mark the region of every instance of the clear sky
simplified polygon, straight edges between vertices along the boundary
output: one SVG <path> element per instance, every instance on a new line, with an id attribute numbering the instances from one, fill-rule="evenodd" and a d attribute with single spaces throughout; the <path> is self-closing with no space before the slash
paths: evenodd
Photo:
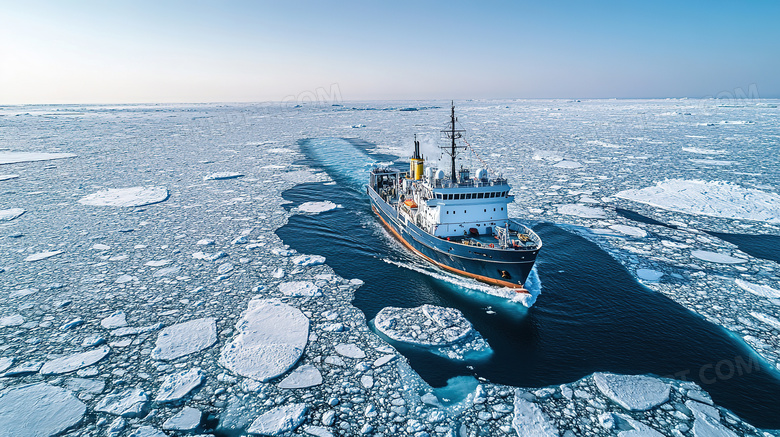
<path id="1" fill-rule="evenodd" d="M 139 0 L 77 1 L 0 0 L 0 104 L 49 103 L 219 102 L 274 101 L 336 85 L 343 100 L 407 99 L 703 97 L 753 88 L 763 98 L 780 98 L 780 1 L 532 1 L 335 1 L 149 1 Z"/>

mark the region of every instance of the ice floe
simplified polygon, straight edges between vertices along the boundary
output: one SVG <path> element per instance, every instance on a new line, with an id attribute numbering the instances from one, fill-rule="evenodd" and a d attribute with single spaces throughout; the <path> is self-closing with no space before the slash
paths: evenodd
<path id="1" fill-rule="evenodd" d="M 244 176 L 244 174 L 236 172 L 218 172 L 203 177 L 204 181 L 213 180 L 222 180 L 238 178 Z"/>
<path id="2" fill-rule="evenodd" d="M 78 202 L 85 205 L 97 206 L 137 207 L 159 203 L 168 199 L 169 195 L 167 188 L 158 186 L 150 186 L 146 187 L 133 187 L 127 188 L 105 189 L 81 198 Z"/>
<path id="3" fill-rule="evenodd" d="M 657 281 L 661 279 L 664 275 L 664 273 L 651 269 L 636 269 L 636 273 L 639 278 L 646 281 Z"/>
<path id="4" fill-rule="evenodd" d="M 764 285 L 756 284 L 745 281 L 741 279 L 736 279 L 735 282 L 739 287 L 755 295 L 762 297 L 773 299 L 780 299 L 780 290 L 775 289 L 771 287 Z"/>
<path id="5" fill-rule="evenodd" d="M 312 297 L 321 296 L 320 288 L 310 281 L 292 281 L 279 284 L 279 291 L 286 296 L 299 297 Z"/>
<path id="6" fill-rule="evenodd" d="M 202 413 L 199 409 L 191 407 L 184 407 L 180 412 L 166 420 L 161 427 L 165 430 L 180 431 L 191 431 L 197 428 L 200 424 L 202 416 Z"/>
<path id="7" fill-rule="evenodd" d="M 70 391 L 45 383 L 34 384 L 12 387 L 0 393 L 0 435 L 11 437 L 33 437 L 58 435 L 81 421 L 86 411 L 86 405 L 76 398 Z"/>
<path id="8" fill-rule="evenodd" d="M 4 209 L 0 210 L 0 221 L 10 221 L 15 219 L 19 217 L 27 211 L 21 208 L 11 208 L 9 209 Z"/>
<path id="9" fill-rule="evenodd" d="M 583 166 L 580 162 L 568 160 L 563 160 L 553 165 L 553 167 L 560 168 L 565 168 L 570 169 L 579 168 Z"/>
<path id="10" fill-rule="evenodd" d="M 69 373 L 94 364 L 106 357 L 110 352 L 109 346 L 103 346 L 95 349 L 48 361 L 42 366 L 39 372 L 44 375 Z"/>
<path id="11" fill-rule="evenodd" d="M 95 411 L 102 412 L 123 417 L 135 417 L 143 414 L 148 404 L 148 395 L 140 388 L 129 388 L 119 392 L 110 394 L 101 399 L 95 406 Z"/>
<path id="12" fill-rule="evenodd" d="M 26 257 L 25 261 L 29 262 L 33 262 L 43 260 L 63 253 L 63 250 L 57 250 L 53 251 L 47 251 L 33 254 Z"/>
<path id="13" fill-rule="evenodd" d="M 156 402 L 167 402 L 180 400 L 184 397 L 191 391 L 199 386 L 203 383 L 204 377 L 203 373 L 200 368 L 195 368 L 167 375 L 164 379 L 162 384 L 155 399 Z"/>
<path id="14" fill-rule="evenodd" d="M 100 324 L 103 328 L 108 329 L 113 329 L 122 327 L 127 326 L 126 315 L 123 311 L 116 311 L 107 317 L 101 320 Z"/>
<path id="15" fill-rule="evenodd" d="M 652 187 L 622 191 L 615 194 L 616 197 L 634 201 L 669 210 L 683 213 L 735 219 L 741 219 L 780 223 L 780 195 L 751 188 L 745 188 L 737 184 L 726 182 L 710 182 L 698 180 L 669 179 L 658 183 Z"/>
<path id="16" fill-rule="evenodd" d="M 25 319 L 22 315 L 18 314 L 14 314 L 6 316 L 0 317 L 0 327 L 18 326 L 25 323 Z"/>
<path id="17" fill-rule="evenodd" d="M 645 411 L 663 403 L 669 399 L 670 387 L 668 383 L 652 377 L 640 375 L 622 375 L 607 373 L 595 373 L 593 377 L 596 385 L 603 394 L 624 408 L 631 411 Z"/>
<path id="18" fill-rule="evenodd" d="M 306 267 L 311 266 L 321 265 L 325 263 L 326 259 L 325 257 L 318 255 L 299 255 L 292 258 L 292 261 L 294 264 Z"/>
<path id="19" fill-rule="evenodd" d="M 330 201 L 323 201 L 321 202 L 306 202 L 298 206 L 297 210 L 304 213 L 317 214 L 339 208 L 343 207 Z"/>
<path id="20" fill-rule="evenodd" d="M 159 332 L 154 348 L 151 353 L 151 358 L 159 360 L 172 360 L 202 350 L 211 346 L 217 341 L 216 326 L 216 322 L 214 318 L 202 318 L 176 324 L 165 328 Z"/>
<path id="21" fill-rule="evenodd" d="M 9 164 L 29 162 L 43 161 L 76 157 L 77 155 L 70 153 L 51 153 L 29 152 L 0 151 L 0 165 L 5 164 Z"/>
<path id="22" fill-rule="evenodd" d="M 298 309 L 275 299 L 256 299 L 250 301 L 248 308 L 236 324 L 238 334 L 222 349 L 219 360 L 220 365 L 242 376 L 265 382 L 288 371 L 299 359 L 308 341 L 309 329 L 309 319 Z"/>
<path id="23" fill-rule="evenodd" d="M 604 210 L 600 208 L 587 206 L 576 204 L 568 204 L 564 205 L 558 206 L 558 212 L 561 214 L 575 216 L 583 218 L 606 218 L 606 214 Z"/>
<path id="24" fill-rule="evenodd" d="M 560 434 L 557 428 L 551 421 L 538 405 L 523 398 L 523 393 L 516 392 L 514 400 L 513 410 L 514 416 L 512 422 L 512 426 L 518 436 L 525 437 L 558 437 Z"/>
<path id="25" fill-rule="evenodd" d="M 702 250 L 691 250 L 691 256 L 698 259 L 710 262 L 722 264 L 739 264 L 748 262 L 748 260 L 744 258 L 740 258 L 720 253 Z"/>
<path id="26" fill-rule="evenodd" d="M 5 181 L 19 178 L 19 175 L 15 174 L 6 174 L 4 175 L 0 175 L 0 181 Z"/>
<path id="27" fill-rule="evenodd" d="M 630 236 L 639 238 L 643 238 L 647 236 L 647 232 L 640 228 L 633 226 L 623 225 L 618 224 L 614 225 L 610 225 L 609 228 L 622 234 Z"/>
<path id="28" fill-rule="evenodd" d="M 246 431 L 251 434 L 275 435 L 294 430 L 302 424 L 305 419 L 308 408 L 304 403 L 294 403 L 272 409 L 258 416 L 252 423 Z"/>
<path id="29" fill-rule="evenodd" d="M 323 380 L 320 372 L 314 365 L 306 364 L 297 368 L 292 372 L 278 384 L 278 388 L 291 389 L 295 389 L 306 388 L 319 385 L 321 384 Z"/>
<path id="30" fill-rule="evenodd" d="M 374 325 L 377 330 L 392 340 L 431 348 L 435 352 L 448 358 L 461 360 L 470 354 L 480 352 L 484 353 L 490 350 L 489 346 L 473 328 L 470 322 L 457 309 L 428 305 L 424 305 L 416 308 L 405 308 L 387 307 L 382 309 L 374 319 Z"/>

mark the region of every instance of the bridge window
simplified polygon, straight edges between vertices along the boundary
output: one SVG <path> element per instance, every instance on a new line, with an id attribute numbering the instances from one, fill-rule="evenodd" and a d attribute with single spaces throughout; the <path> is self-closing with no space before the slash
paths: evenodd
<path id="1" fill-rule="evenodd" d="M 482 199 L 484 196 L 484 194 L 482 193 L 478 193 L 478 199 Z"/>

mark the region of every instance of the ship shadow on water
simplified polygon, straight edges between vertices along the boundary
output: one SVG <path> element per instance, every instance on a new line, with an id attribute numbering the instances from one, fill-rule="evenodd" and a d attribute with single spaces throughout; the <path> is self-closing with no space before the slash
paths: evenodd
<path id="1" fill-rule="evenodd" d="M 354 303 L 371 320 L 385 306 L 410 307 L 429 304 L 458 308 L 492 347 L 493 354 L 478 361 L 456 362 L 418 348 L 394 344 L 426 382 L 435 387 L 445 386 L 452 377 L 475 376 L 497 383 L 521 387 L 539 387 L 569 383 L 598 371 L 632 374 L 651 374 L 693 381 L 709 392 L 715 402 L 733 411 L 757 427 L 780 428 L 780 379 L 777 372 L 740 339 L 668 298 L 641 285 L 615 260 L 595 244 L 554 224 L 538 223 L 533 228 L 545 243 L 536 265 L 543 292 L 531 309 L 477 292 L 464 290 L 462 286 L 427 274 L 423 271 L 401 266 L 418 262 L 391 238 L 371 212 L 369 203 L 358 187 L 322 183 L 298 185 L 283 194 L 290 209 L 304 202 L 329 200 L 345 207 L 316 215 L 295 214 L 277 233 L 284 242 L 300 252 L 325 256 L 330 267 L 343 278 L 360 278 L 365 284 L 355 292 Z"/>

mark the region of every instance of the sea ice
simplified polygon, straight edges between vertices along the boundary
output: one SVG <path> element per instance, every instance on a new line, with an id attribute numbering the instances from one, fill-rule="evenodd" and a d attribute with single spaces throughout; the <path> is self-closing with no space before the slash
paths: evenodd
<path id="1" fill-rule="evenodd" d="M 218 172 L 203 177 L 204 181 L 213 180 L 221 180 L 238 178 L 244 176 L 244 174 L 235 172 Z"/>
<path id="2" fill-rule="evenodd" d="M 576 204 L 566 204 L 558 207 L 558 211 L 560 214 L 569 215 L 575 216 L 583 218 L 607 218 L 606 214 L 604 210 L 600 208 L 587 206 Z"/>
<path id="3" fill-rule="evenodd" d="M 663 274 L 665 273 L 650 269 L 637 269 L 636 272 L 637 275 L 640 279 L 653 282 L 660 280 L 661 277 L 665 275 Z"/>
<path id="4" fill-rule="evenodd" d="M 33 437 L 57 435 L 80 422 L 86 411 L 86 405 L 77 399 L 70 391 L 44 383 L 38 383 L 30 385 L 15 386 L 0 393 L 0 435 L 11 437 Z"/>
<path id="5" fill-rule="evenodd" d="M 287 296 L 300 297 L 313 297 L 321 295 L 320 289 L 312 281 L 292 281 L 280 284 L 279 287 L 280 292 Z"/>
<path id="6" fill-rule="evenodd" d="M 556 427 L 538 405 L 523 398 L 523 393 L 518 389 L 515 394 L 514 403 L 514 416 L 512 422 L 513 427 L 518 436 L 525 437 L 558 437 L 560 434 Z"/>
<path id="7" fill-rule="evenodd" d="M 164 326 L 161 322 L 156 324 L 139 327 L 122 327 L 114 329 L 110 332 L 111 336 L 120 337 L 132 335 L 136 335 L 153 331 L 160 329 Z"/>
<path id="8" fill-rule="evenodd" d="M 353 344 L 340 343 L 340 344 L 335 345 L 336 352 L 345 357 L 355 359 L 360 359 L 365 358 L 366 355 L 364 351 L 360 349 L 357 345 Z"/>
<path id="9" fill-rule="evenodd" d="M 723 264 L 739 264 L 748 262 L 748 260 L 743 258 L 739 258 L 715 252 L 700 250 L 691 250 L 691 255 L 696 258 L 706 261 Z"/>
<path id="10" fill-rule="evenodd" d="M 578 168 L 582 167 L 582 164 L 580 162 L 567 160 L 563 160 L 553 165 L 553 167 L 560 168 L 565 168 L 569 169 Z"/>
<path id="11" fill-rule="evenodd" d="M 138 428 L 126 437 L 168 437 L 165 433 L 151 426 L 147 425 L 143 425 Z"/>
<path id="12" fill-rule="evenodd" d="M 119 328 L 123 327 L 127 325 L 125 312 L 121 311 L 118 311 L 113 313 L 107 317 L 101 320 L 101 326 L 106 329 L 112 329 Z"/>
<path id="13" fill-rule="evenodd" d="M 167 188 L 156 186 L 151 186 L 147 187 L 137 187 L 113 189 L 105 189 L 81 198 L 78 202 L 85 205 L 98 206 L 137 207 L 163 202 L 168 198 L 169 194 Z"/>
<path id="14" fill-rule="evenodd" d="M 26 162 L 31 162 L 51 160 L 76 157 L 76 155 L 71 153 L 51 153 L 29 152 L 0 151 L 0 165 L 5 164 L 10 164 Z"/>
<path id="15" fill-rule="evenodd" d="M 102 347 L 88 351 L 52 360 L 45 363 L 40 369 L 40 373 L 44 375 L 61 374 L 72 372 L 85 367 L 91 366 L 104 358 L 110 353 L 110 349 L 107 345 Z"/>
<path id="16" fill-rule="evenodd" d="M 13 314 L 8 316 L 0 317 L 0 327 L 17 326 L 24 324 L 25 320 L 23 316 L 19 314 Z"/>
<path id="17" fill-rule="evenodd" d="M 181 411 L 164 422 L 162 426 L 163 430 L 184 431 L 191 431 L 198 427 L 201 421 L 202 413 L 199 409 L 190 407 L 184 407 Z"/>
<path id="18" fill-rule="evenodd" d="M 300 256 L 293 257 L 292 261 L 294 264 L 306 267 L 311 266 L 321 265 L 325 263 L 326 259 L 325 257 L 318 255 L 298 255 Z"/>
<path id="19" fill-rule="evenodd" d="M 382 333 L 393 340 L 412 344 L 436 346 L 448 345 L 463 339 L 469 335 L 473 329 L 471 324 L 457 309 L 440 307 L 429 305 L 425 305 L 415 308 L 406 308 L 386 307 L 379 312 L 374 320 L 375 327 Z"/>
<path id="20" fill-rule="evenodd" d="M 220 365 L 242 376 L 265 382 L 286 372 L 298 361 L 308 341 L 309 329 L 309 319 L 299 310 L 276 299 L 256 299 L 250 301 L 248 308 L 236 324 L 236 328 L 239 333 L 223 348 L 219 360 Z"/>
<path id="21" fill-rule="evenodd" d="M 312 214 L 317 214 L 339 208 L 343 207 L 330 201 L 323 201 L 321 202 L 306 202 L 302 204 L 297 208 L 300 212 Z"/>
<path id="22" fill-rule="evenodd" d="M 598 372 L 593 375 L 596 385 L 603 394 L 624 408 L 631 411 L 644 411 L 668 401 L 670 392 L 670 385 L 658 379 L 652 377 L 639 375 L 622 375 Z"/>
<path id="23" fill-rule="evenodd" d="M 0 175 L 0 181 L 5 181 L 19 178 L 19 175 L 15 174 L 6 174 L 4 175 Z"/>
<path id="24" fill-rule="evenodd" d="M 49 258 L 63 253 L 63 250 L 57 250 L 55 251 L 50 251 L 42 252 L 27 256 L 24 260 L 28 262 L 33 262 Z"/>
<path id="25" fill-rule="evenodd" d="M 26 212 L 26 210 L 19 208 L 11 208 L 9 209 L 0 210 L 0 221 L 9 221 L 13 220 L 17 218 Z"/>
<path id="26" fill-rule="evenodd" d="M 159 360 L 172 360 L 202 350 L 211 346 L 217 341 L 215 318 L 201 318 L 173 325 L 163 329 L 159 332 L 155 346 L 151 353 L 151 358 Z"/>
<path id="27" fill-rule="evenodd" d="M 305 419 L 308 408 L 304 403 L 294 403 L 281 406 L 273 409 L 262 414 L 256 418 L 246 431 L 251 434 L 276 435 L 289 431 L 292 431 L 302 424 Z"/>
<path id="28" fill-rule="evenodd" d="M 771 287 L 763 285 L 751 283 L 740 279 L 736 279 L 735 282 L 740 288 L 758 296 L 767 298 L 776 299 L 780 299 L 780 290 L 775 289 Z"/>
<path id="29" fill-rule="evenodd" d="M 647 236 L 647 232 L 640 228 L 634 226 L 622 225 L 617 224 L 615 225 L 610 225 L 609 228 L 613 230 L 632 237 L 643 238 Z"/>
<path id="30" fill-rule="evenodd" d="M 690 214 L 736 219 L 742 219 L 780 223 L 780 195 L 749 188 L 744 188 L 736 184 L 725 182 L 710 182 L 695 180 L 669 179 L 658 183 L 653 187 L 620 191 L 614 196 L 673 211 Z"/>
<path id="31" fill-rule="evenodd" d="M 751 315 L 757 319 L 771 326 L 776 330 L 780 330 L 780 321 L 776 318 L 762 313 L 756 312 L 750 312 Z"/>
<path id="32" fill-rule="evenodd" d="M 306 388 L 322 384 L 323 379 L 319 370 L 312 365 L 306 364 L 299 367 L 292 372 L 278 384 L 278 388 L 291 389 L 295 389 Z"/>
<path id="33" fill-rule="evenodd" d="M 167 375 L 164 380 L 154 401 L 161 402 L 165 402 L 176 401 L 184 397 L 192 390 L 201 385 L 204 379 L 204 375 L 200 368 L 194 368 Z"/>
<path id="34" fill-rule="evenodd" d="M 96 404 L 94 408 L 95 411 L 102 412 L 123 417 L 135 417 L 141 415 L 147 406 L 148 400 L 147 394 L 141 388 L 129 388 L 124 391 L 107 395 Z"/>

